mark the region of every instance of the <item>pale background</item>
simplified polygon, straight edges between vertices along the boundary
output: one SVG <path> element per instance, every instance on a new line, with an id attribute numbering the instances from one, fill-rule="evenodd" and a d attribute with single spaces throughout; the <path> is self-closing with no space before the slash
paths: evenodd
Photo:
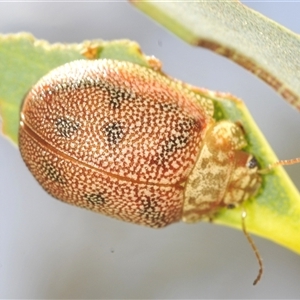
<path id="1" fill-rule="evenodd" d="M 265 270 L 264 277 L 256 288 L 251 285 L 257 273 L 257 265 L 250 247 L 241 232 L 228 228 L 202 223 L 188 225 L 181 223 L 172 225 L 164 229 L 156 230 L 125 223 L 59 202 L 47 195 L 28 172 L 17 149 L 7 142 L 4 138 L 0 138 L 0 297 L 5 298 L 206 298 L 298 298 L 300 294 L 300 256 L 293 253 L 269 241 L 255 237 L 255 241 L 264 259 Z M 244 99 L 257 122 L 280 158 L 292 158 L 300 155 L 300 115 L 265 84 L 243 69 L 229 61 L 206 50 L 193 48 L 172 35 L 127 3 L 98 2 L 94 3 L 0 3 L 0 29 L 1 33 L 31 32 L 38 38 L 54 42 L 80 42 L 87 39 L 109 39 L 129 38 L 138 42 L 145 53 L 158 57 L 163 63 L 164 70 L 173 76 L 193 84 L 215 90 L 228 91 Z M 300 3 L 249 2 L 248 5 L 295 31 L 300 32 L 299 12 Z M 300 187 L 300 166 L 286 168 L 296 185 Z"/>

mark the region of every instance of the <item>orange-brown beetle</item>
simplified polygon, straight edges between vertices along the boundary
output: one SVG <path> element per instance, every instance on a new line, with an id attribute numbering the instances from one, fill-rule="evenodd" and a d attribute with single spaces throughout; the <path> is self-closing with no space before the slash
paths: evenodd
<path id="1" fill-rule="evenodd" d="M 27 95 L 22 108 L 19 138 L 21 154 L 27 166 L 46 191 L 60 200 L 123 220 L 153 227 L 162 227 L 180 220 L 191 222 L 213 216 L 216 211 L 222 207 L 234 207 L 253 195 L 260 186 L 261 178 L 257 171 L 256 158 L 241 150 L 247 144 L 241 127 L 230 121 L 216 122 L 213 117 L 214 109 L 212 101 L 188 89 L 181 83 L 151 69 L 128 62 L 103 59 L 94 61 L 80 60 L 64 65 L 52 71 L 38 82 Z"/>

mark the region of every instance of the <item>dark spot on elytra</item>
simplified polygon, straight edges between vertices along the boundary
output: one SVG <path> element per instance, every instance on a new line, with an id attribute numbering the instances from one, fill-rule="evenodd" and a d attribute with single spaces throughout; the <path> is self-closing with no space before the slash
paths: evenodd
<path id="1" fill-rule="evenodd" d="M 178 122 L 176 130 L 179 132 L 184 132 L 191 131 L 196 124 L 196 121 L 194 119 L 190 118 L 183 118 L 185 119 L 180 119 Z M 197 130 L 201 130 L 201 127 L 199 121 L 197 124 Z M 200 129 L 199 127 L 200 125 Z"/>
<path id="2" fill-rule="evenodd" d="M 111 122 L 113 123 L 108 123 L 104 128 L 104 132 L 106 136 L 108 143 L 111 144 L 115 145 L 120 143 L 120 142 L 123 138 L 125 135 L 124 129 L 121 123 L 119 122 Z"/>
<path id="3" fill-rule="evenodd" d="M 191 138 L 193 134 L 193 130 L 197 127 L 197 131 L 199 130 L 200 122 L 196 122 L 193 118 L 185 117 L 178 121 L 174 129 L 175 133 L 174 133 L 167 139 L 162 142 L 158 151 L 157 157 L 152 160 L 151 163 L 161 165 L 168 161 L 178 150 L 181 150 L 187 147 Z"/>
<path id="4" fill-rule="evenodd" d="M 85 199 L 95 205 L 95 204 L 100 205 L 104 205 L 105 203 L 106 202 L 104 197 L 99 193 L 92 193 L 90 194 L 86 194 L 84 195 L 84 199 Z"/>
<path id="5" fill-rule="evenodd" d="M 144 219 L 148 220 L 152 224 L 158 223 L 156 224 L 158 225 L 164 221 L 165 215 L 161 210 L 156 199 L 151 199 L 151 198 L 147 196 L 143 196 L 141 200 L 142 202 L 142 206 L 140 210 L 140 214 L 142 215 Z"/>
<path id="6" fill-rule="evenodd" d="M 179 134 L 179 133 L 174 135 L 170 137 L 170 139 L 164 141 L 161 145 L 160 150 L 158 156 L 158 161 L 155 163 L 162 164 L 167 160 L 172 157 L 173 154 L 177 151 L 186 147 L 188 143 L 189 139 L 189 136 L 188 131 L 187 133 Z"/>
<path id="7" fill-rule="evenodd" d="M 173 112 L 178 111 L 179 108 L 177 104 L 173 103 L 158 103 L 160 109 L 165 112 Z"/>
<path id="8" fill-rule="evenodd" d="M 156 207 L 157 207 L 157 204 L 155 200 L 151 200 L 151 198 L 146 196 L 144 198 L 143 196 L 141 200 L 142 202 L 142 207 L 143 205 L 142 212 L 145 213 L 150 213 L 154 212 Z"/>
<path id="9" fill-rule="evenodd" d="M 165 144 L 163 147 L 163 152 L 172 153 L 180 149 L 183 149 L 187 144 L 190 136 L 182 134 L 180 135 L 175 135 L 170 138 Z"/>
<path id="10" fill-rule="evenodd" d="M 64 177 L 60 174 L 59 170 L 58 170 L 52 165 L 45 161 L 42 164 L 42 169 L 44 176 L 51 180 L 52 181 L 58 182 L 58 183 L 62 184 L 62 185 L 66 183 L 66 181 Z"/>
<path id="11" fill-rule="evenodd" d="M 55 122 L 55 126 L 59 134 L 60 135 L 66 138 L 69 138 L 79 129 L 80 125 L 79 123 L 68 118 L 62 117 L 58 117 Z"/>
<path id="12" fill-rule="evenodd" d="M 124 101 L 131 101 L 136 99 L 136 97 L 134 93 L 128 93 L 127 91 L 115 89 L 111 88 L 113 89 L 108 90 L 109 98 L 109 103 L 111 108 L 114 109 L 119 109 Z"/>

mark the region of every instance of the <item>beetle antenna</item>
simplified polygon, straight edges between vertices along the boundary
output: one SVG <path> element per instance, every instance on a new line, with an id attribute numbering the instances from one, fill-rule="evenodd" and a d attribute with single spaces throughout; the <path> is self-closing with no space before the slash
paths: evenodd
<path id="1" fill-rule="evenodd" d="M 245 218 L 246 220 L 247 214 L 245 208 L 243 208 L 241 216 L 242 222 L 242 226 L 243 232 L 252 248 L 257 259 L 259 267 L 259 271 L 257 276 L 253 283 L 253 285 L 256 285 L 260 280 L 262 276 L 263 272 L 263 264 L 262 259 L 259 253 L 258 249 L 255 244 L 253 240 L 249 234 L 248 233 L 246 229 Z"/>
<path id="2" fill-rule="evenodd" d="M 262 174 L 266 174 L 270 172 L 272 170 L 277 166 L 291 165 L 295 164 L 300 163 L 300 158 L 293 158 L 295 159 L 284 160 L 280 160 L 271 164 L 269 164 L 266 168 L 259 170 L 258 169 L 258 173 Z"/>

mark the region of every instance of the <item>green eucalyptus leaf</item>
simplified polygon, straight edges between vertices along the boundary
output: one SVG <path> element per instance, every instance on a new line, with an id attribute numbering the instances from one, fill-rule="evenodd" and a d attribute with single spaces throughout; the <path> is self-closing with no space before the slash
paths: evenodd
<path id="1" fill-rule="evenodd" d="M 140 0 L 131 0 L 132 4 L 190 44 L 207 48 L 236 62 L 262 79 L 273 88 L 294 107 L 300 110 L 300 36 L 242 4 L 238 0 L 226 1 L 221 0 L 207 1 L 162 1 Z"/>
<path id="2" fill-rule="evenodd" d="M 159 62 L 142 54 L 139 47 L 136 43 L 125 40 L 108 42 L 98 41 L 85 42 L 81 44 L 64 45 L 60 44 L 51 45 L 44 41 L 35 40 L 31 35 L 25 34 L 0 35 L 0 115 L 2 119 L 3 134 L 17 145 L 20 107 L 24 97 L 33 84 L 42 76 L 55 67 L 73 60 L 84 58 L 110 58 L 129 61 L 159 70 Z M 244 204 L 248 214 L 247 227 L 249 231 L 272 240 L 291 249 L 296 252 L 300 253 L 300 199 L 299 194 L 281 167 L 277 167 L 273 171 L 263 177 L 263 185 L 257 196 Z M 229 119 L 235 122 L 240 122 L 245 129 L 248 145 L 247 150 L 255 155 L 263 168 L 277 159 L 249 114 L 243 103 L 232 96 L 196 88 L 186 85 L 195 91 L 213 100 L 216 110 L 215 119 Z M 214 218 L 213 222 L 241 229 L 241 209 L 228 210 L 224 209 Z"/>

